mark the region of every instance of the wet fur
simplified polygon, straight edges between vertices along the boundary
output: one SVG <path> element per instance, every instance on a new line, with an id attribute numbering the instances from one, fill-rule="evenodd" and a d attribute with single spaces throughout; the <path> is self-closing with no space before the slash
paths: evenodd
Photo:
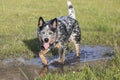
<path id="1" fill-rule="evenodd" d="M 38 25 L 37 34 L 40 41 L 42 47 L 43 47 L 41 51 L 40 50 L 39 55 L 41 59 L 42 63 L 45 63 L 43 64 L 48 65 L 47 59 L 46 59 L 44 55 L 48 52 L 51 48 L 56 47 L 59 49 L 59 57 L 58 62 L 60 63 L 64 63 L 65 59 L 65 55 L 67 47 L 67 45 L 66 47 L 68 41 L 69 41 L 73 42 L 76 49 L 76 56 L 79 57 L 80 55 L 80 45 L 81 35 L 80 28 L 78 22 L 78 21 L 73 18 L 69 16 L 64 16 L 56 18 L 55 18 L 51 20 L 45 22 L 43 18 L 41 16 L 38 21 Z M 48 48 L 45 48 L 44 44 L 48 43 L 47 44 L 49 43 Z M 69 7 L 72 8 L 74 7 Z"/>

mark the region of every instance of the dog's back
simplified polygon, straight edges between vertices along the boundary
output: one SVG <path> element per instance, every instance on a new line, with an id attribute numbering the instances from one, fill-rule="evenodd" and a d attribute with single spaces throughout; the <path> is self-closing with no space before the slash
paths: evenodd
<path id="1" fill-rule="evenodd" d="M 67 42 L 71 35 L 76 35 L 80 36 L 81 35 L 77 33 L 80 33 L 80 31 L 77 20 L 74 19 L 69 16 L 61 16 L 63 17 L 59 17 L 57 18 L 58 22 L 58 27 L 57 28 L 58 32 L 57 30 L 58 34 L 57 40 L 60 41 Z M 80 39 L 79 40 L 80 42 Z"/>

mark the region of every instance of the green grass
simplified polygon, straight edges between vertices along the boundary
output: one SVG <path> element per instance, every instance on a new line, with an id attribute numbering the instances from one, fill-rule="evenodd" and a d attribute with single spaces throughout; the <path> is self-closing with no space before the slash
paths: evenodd
<path id="1" fill-rule="evenodd" d="M 47 20 L 48 20 L 55 17 L 66 15 L 68 14 L 66 0 L 0 0 L 0 58 L 22 56 L 32 57 L 34 53 L 38 52 L 39 50 L 39 43 L 36 37 L 37 22 L 39 17 L 42 16 Z M 116 55 L 118 53 L 119 55 L 120 39 L 120 1 L 118 0 L 76 0 L 71 0 L 75 9 L 76 13 L 76 17 L 80 25 L 82 33 L 82 38 L 81 45 L 99 45 L 110 46 L 114 47 Z M 58 74 L 52 75 L 54 74 L 49 74 L 45 77 L 42 79 L 51 80 L 57 80 L 55 79 L 64 80 L 69 80 L 67 79 L 76 80 L 118 80 L 120 75 L 120 69 L 119 64 L 120 58 L 116 56 L 115 60 L 111 61 L 107 68 L 100 69 L 98 68 L 85 67 L 81 72 L 77 72 L 73 74 L 72 72 L 62 75 Z"/>
<path id="2" fill-rule="evenodd" d="M 114 65 L 113 63 L 111 66 L 111 67 L 106 68 L 106 69 L 103 67 L 96 67 L 84 66 L 84 67 L 81 71 L 77 72 L 79 71 L 70 71 L 69 73 L 65 73 L 61 74 L 57 73 L 54 74 L 48 73 L 47 76 L 42 77 L 38 79 L 35 80 L 120 80 L 120 76 L 119 78 L 120 74 L 120 68 L 119 67 Z"/>

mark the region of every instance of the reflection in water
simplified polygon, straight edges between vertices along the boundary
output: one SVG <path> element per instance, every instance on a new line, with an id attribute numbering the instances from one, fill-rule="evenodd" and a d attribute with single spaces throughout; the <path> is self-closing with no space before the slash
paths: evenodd
<path id="1" fill-rule="evenodd" d="M 74 71 L 80 69 L 80 66 L 83 66 L 84 64 L 84 62 L 90 62 L 90 64 L 92 64 L 96 62 L 97 65 L 102 64 L 102 65 L 106 64 L 104 62 L 106 61 L 101 61 L 99 60 L 103 60 L 112 59 L 114 56 L 114 50 L 113 48 L 108 46 L 109 47 L 103 46 L 91 46 L 85 45 L 87 46 L 82 46 L 81 49 L 81 54 L 79 59 L 77 58 L 75 58 L 75 53 L 74 51 L 70 53 L 66 54 L 66 58 L 65 63 L 64 65 L 60 64 L 54 62 L 56 58 L 57 57 L 47 57 L 48 60 L 51 64 L 48 66 L 43 66 L 41 62 L 40 58 L 36 58 L 28 60 L 29 59 L 25 59 L 21 57 L 15 58 L 17 59 L 12 58 L 8 58 L 6 59 L 0 60 L 0 80 L 27 80 L 25 79 L 24 79 L 26 75 L 29 79 L 30 80 L 35 80 L 33 79 L 40 76 L 41 77 L 46 76 L 47 73 L 66 73 L 70 71 Z M 33 48 L 31 44 L 29 47 L 29 50 L 30 48 L 33 52 L 37 50 L 35 49 L 40 49 L 38 48 Z M 17 63 L 19 65 L 16 65 L 16 61 Z M 35 39 L 34 39 L 35 41 L 37 40 Z M 100 61 L 99 64 L 98 61 Z M 20 69 L 18 69 L 19 67 Z M 19 70 L 21 69 L 21 71 Z M 27 42 L 26 43 L 27 45 Z M 82 64 L 83 62 L 83 65 Z"/>
<path id="2" fill-rule="evenodd" d="M 42 77 L 46 75 L 48 71 L 48 66 L 43 66 L 43 68 L 41 68 L 40 75 L 40 77 Z"/>
<path id="3" fill-rule="evenodd" d="M 53 66 L 43 66 L 40 71 L 39 77 L 43 77 L 47 75 L 47 73 L 48 73 L 52 70 L 48 70 L 52 68 L 48 68 Z M 64 67 L 63 69 L 64 65 L 60 64 L 56 63 L 58 64 L 55 63 L 54 65 L 54 69 L 56 66 L 58 73 L 64 73 Z"/>

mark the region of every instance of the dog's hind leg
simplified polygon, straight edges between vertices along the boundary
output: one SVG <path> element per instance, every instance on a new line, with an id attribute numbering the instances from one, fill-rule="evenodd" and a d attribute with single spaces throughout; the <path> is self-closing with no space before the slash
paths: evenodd
<path id="1" fill-rule="evenodd" d="M 78 25 L 78 23 L 77 21 L 74 25 L 74 28 L 72 33 L 70 37 L 70 40 L 74 43 L 76 51 L 76 56 L 79 57 L 80 57 L 80 46 L 81 34 L 80 29 Z"/>
<path id="2" fill-rule="evenodd" d="M 76 57 L 80 57 L 80 42 L 76 41 L 74 36 L 71 35 L 70 39 L 71 43 L 72 41 L 75 47 L 76 55 Z"/>
<path id="3" fill-rule="evenodd" d="M 80 55 L 80 44 L 73 44 L 75 45 L 76 53 L 76 57 L 78 57 L 79 59 Z"/>

